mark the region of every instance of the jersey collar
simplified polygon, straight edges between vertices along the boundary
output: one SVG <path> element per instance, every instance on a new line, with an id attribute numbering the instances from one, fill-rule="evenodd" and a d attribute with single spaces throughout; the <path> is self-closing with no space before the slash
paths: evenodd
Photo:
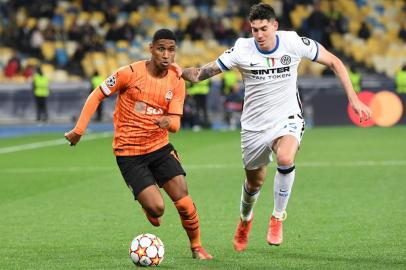
<path id="1" fill-rule="evenodd" d="M 276 43 L 275 47 L 271 50 L 270 51 L 266 51 L 261 49 L 260 48 L 255 40 L 254 38 L 254 41 L 255 45 L 257 49 L 261 54 L 268 55 L 273 53 L 278 49 L 279 45 L 279 37 L 280 36 L 276 35 Z"/>

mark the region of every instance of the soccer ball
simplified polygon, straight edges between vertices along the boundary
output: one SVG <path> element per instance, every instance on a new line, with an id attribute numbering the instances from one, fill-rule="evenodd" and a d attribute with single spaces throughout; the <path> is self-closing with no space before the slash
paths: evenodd
<path id="1" fill-rule="evenodd" d="M 138 266 L 158 266 L 162 261 L 164 257 L 164 246 L 162 241 L 158 237 L 154 235 L 149 233 L 145 233 L 137 236 L 133 239 L 130 246 L 129 251 L 130 256 L 134 264 Z"/>

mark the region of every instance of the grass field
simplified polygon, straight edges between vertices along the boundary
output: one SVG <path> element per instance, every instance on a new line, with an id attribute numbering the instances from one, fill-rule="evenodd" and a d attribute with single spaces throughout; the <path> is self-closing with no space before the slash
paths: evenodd
<path id="1" fill-rule="evenodd" d="M 391 128 L 316 128 L 306 131 L 296 164 L 296 179 L 288 210 L 289 216 L 284 225 L 284 244 L 278 248 L 266 244 L 267 225 L 273 206 L 272 200 L 274 164 L 270 164 L 270 171 L 255 210 L 255 216 L 248 249 L 242 253 L 234 253 L 231 242 L 238 219 L 241 184 L 244 177 L 241 162 L 239 133 L 206 131 L 196 133 L 184 131 L 170 137 L 183 161 L 190 191 L 200 214 L 203 245 L 216 258 L 211 261 L 192 261 L 186 235 L 181 226 L 177 213 L 165 194 L 166 208 L 162 226 L 157 229 L 148 223 L 138 204 L 134 202 L 117 168 L 111 149 L 111 134 L 88 134 L 77 147 L 69 147 L 61 138 L 61 134 L 52 134 L 0 139 L 0 269 L 134 269 L 128 255 L 128 246 L 133 237 L 141 233 L 150 232 L 159 236 L 165 244 L 166 254 L 160 269 L 402 269 L 406 269 L 406 127 Z"/>

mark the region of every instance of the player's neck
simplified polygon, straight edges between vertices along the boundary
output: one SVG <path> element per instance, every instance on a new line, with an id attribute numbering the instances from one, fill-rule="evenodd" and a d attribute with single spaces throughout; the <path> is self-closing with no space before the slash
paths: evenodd
<path id="1" fill-rule="evenodd" d="M 161 78 L 165 77 L 168 73 L 168 70 L 158 68 L 152 61 L 147 61 L 146 63 L 146 67 L 148 74 L 156 78 Z"/>
<path id="2" fill-rule="evenodd" d="M 274 50 L 277 44 L 276 35 L 275 36 L 275 37 L 267 41 L 263 48 L 260 48 L 265 51 L 270 51 Z"/>

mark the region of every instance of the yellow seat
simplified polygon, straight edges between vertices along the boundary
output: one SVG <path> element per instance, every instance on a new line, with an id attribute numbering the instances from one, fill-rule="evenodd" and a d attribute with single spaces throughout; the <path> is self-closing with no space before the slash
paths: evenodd
<path id="1" fill-rule="evenodd" d="M 116 46 L 118 51 L 127 51 L 129 47 L 129 42 L 126 40 L 120 40 L 116 42 Z"/>
<path id="2" fill-rule="evenodd" d="M 46 63 L 44 63 L 40 65 L 41 69 L 41 70 L 45 76 L 46 76 L 51 80 L 53 77 L 55 69 L 54 65 Z"/>
<path id="3" fill-rule="evenodd" d="M 50 61 L 54 60 L 55 56 L 55 43 L 51 41 L 46 41 L 42 44 L 41 49 L 42 55 L 44 56 L 45 60 Z"/>

